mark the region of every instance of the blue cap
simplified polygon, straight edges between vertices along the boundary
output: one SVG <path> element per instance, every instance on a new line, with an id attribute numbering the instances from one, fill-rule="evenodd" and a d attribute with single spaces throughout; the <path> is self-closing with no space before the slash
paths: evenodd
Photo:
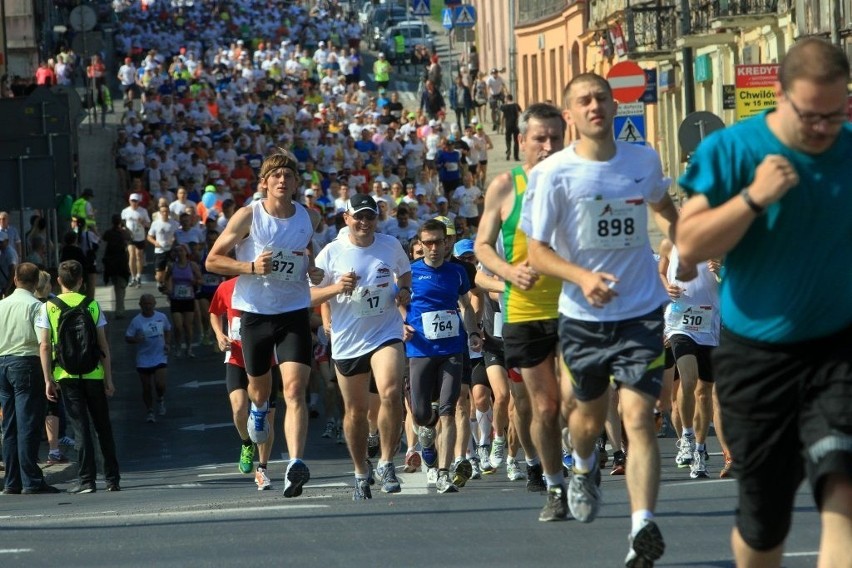
<path id="1" fill-rule="evenodd" d="M 456 257 L 461 257 L 467 254 L 474 254 L 474 242 L 470 239 L 462 239 L 455 243 L 453 250 L 453 255 Z"/>

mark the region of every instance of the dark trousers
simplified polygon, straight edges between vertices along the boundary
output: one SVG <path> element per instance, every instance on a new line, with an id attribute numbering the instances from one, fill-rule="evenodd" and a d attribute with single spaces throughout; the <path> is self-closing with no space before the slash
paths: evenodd
<path id="1" fill-rule="evenodd" d="M 46 404 L 45 387 L 39 356 L 0 356 L 0 401 L 3 413 L 3 459 L 5 463 L 5 488 L 16 489 L 35 489 L 44 484 L 43 473 L 38 464 L 38 453 L 44 422 Z"/>
<path id="2" fill-rule="evenodd" d="M 106 394 L 103 380 L 79 379 L 66 378 L 60 381 L 60 387 L 68 418 L 74 429 L 79 452 L 79 481 L 85 484 L 94 484 L 97 476 L 94 442 L 92 438 L 92 426 L 97 436 L 104 461 L 104 473 L 107 483 L 119 483 L 120 477 Z"/>
<path id="3" fill-rule="evenodd" d="M 513 154 L 515 161 L 519 160 L 519 145 L 518 140 L 519 130 L 516 124 L 515 126 L 506 125 L 505 137 L 506 145 L 506 158 L 509 159 L 511 150 L 513 149 Z"/>

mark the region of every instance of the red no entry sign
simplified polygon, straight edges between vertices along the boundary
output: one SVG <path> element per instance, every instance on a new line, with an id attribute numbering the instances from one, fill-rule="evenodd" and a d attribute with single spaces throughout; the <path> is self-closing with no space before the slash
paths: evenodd
<path id="1" fill-rule="evenodd" d="M 647 80 L 643 69 L 635 63 L 630 61 L 625 61 L 617 64 L 611 68 L 607 74 L 607 79 L 610 84 L 613 91 L 613 95 L 616 100 L 623 103 L 629 103 L 638 101 L 645 91 L 647 86 Z"/>

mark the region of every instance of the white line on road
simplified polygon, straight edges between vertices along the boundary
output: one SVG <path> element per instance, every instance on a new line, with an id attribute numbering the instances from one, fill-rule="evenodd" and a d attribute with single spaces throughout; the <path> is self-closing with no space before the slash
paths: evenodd
<path id="1" fill-rule="evenodd" d="M 181 430 L 192 431 L 205 431 L 210 429 L 214 429 L 228 427 L 233 427 L 233 422 L 225 422 L 227 423 L 205 424 L 199 424 L 182 427 Z"/>
<path id="2" fill-rule="evenodd" d="M 697 485 L 715 484 L 720 483 L 731 483 L 736 480 L 729 478 L 728 479 L 724 479 L 706 480 L 708 479 L 685 482 L 672 482 L 660 485 L 663 486 L 672 488 L 679 487 Z"/>
<path id="3" fill-rule="evenodd" d="M 814 556 L 818 556 L 819 552 L 817 551 L 805 551 L 803 552 L 787 552 L 783 553 L 783 557 L 799 557 Z"/>
<path id="4" fill-rule="evenodd" d="M 194 388 L 196 389 L 202 386 L 225 385 L 225 380 L 199 381 L 195 380 L 188 383 L 182 384 L 178 386 L 185 388 Z"/>
<path id="5" fill-rule="evenodd" d="M 33 549 L 26 548 L 23 548 L 19 549 L 0 549 L 0 554 L 17 554 L 24 553 L 33 552 Z"/>

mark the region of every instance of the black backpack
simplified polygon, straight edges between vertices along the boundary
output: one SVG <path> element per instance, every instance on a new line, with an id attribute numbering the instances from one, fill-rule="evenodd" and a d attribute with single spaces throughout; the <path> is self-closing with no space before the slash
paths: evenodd
<path id="1" fill-rule="evenodd" d="M 56 333 L 56 343 L 54 348 L 55 362 L 70 375 L 81 377 L 96 370 L 103 354 L 99 346 L 96 324 L 89 310 L 92 299 L 85 298 L 78 306 L 71 307 L 58 297 L 48 300 L 60 309 L 60 313 Z"/>

